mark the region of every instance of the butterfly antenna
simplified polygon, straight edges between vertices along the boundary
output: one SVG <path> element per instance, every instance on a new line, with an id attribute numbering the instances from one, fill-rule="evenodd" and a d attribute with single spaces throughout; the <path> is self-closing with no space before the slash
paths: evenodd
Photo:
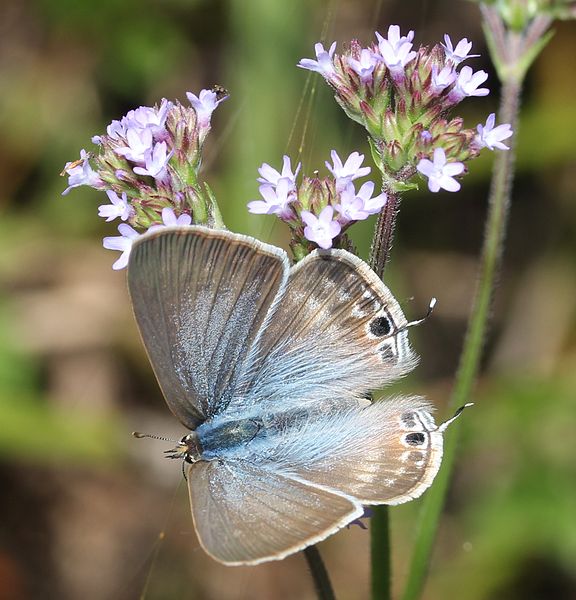
<path id="1" fill-rule="evenodd" d="M 464 410 L 466 408 L 473 406 L 473 403 L 467 403 L 461 407 L 455 412 L 454 416 L 446 421 L 440 425 L 439 424 L 438 431 L 440 432 L 444 432 L 450 424 L 456 420 L 461 414 Z"/>
<path id="2" fill-rule="evenodd" d="M 145 438 L 149 438 L 173 443 L 177 443 L 180 441 L 157 435 L 142 433 L 138 432 L 134 431 L 136 432 L 132 432 L 132 436 L 139 439 Z"/>
<path id="3" fill-rule="evenodd" d="M 436 298 L 431 298 L 428 309 L 424 317 L 417 320 L 411 321 L 407 323 L 402 327 L 398 329 L 398 333 L 399 332 L 403 331 L 411 327 L 420 325 L 429 318 L 433 311 L 437 301 Z"/>

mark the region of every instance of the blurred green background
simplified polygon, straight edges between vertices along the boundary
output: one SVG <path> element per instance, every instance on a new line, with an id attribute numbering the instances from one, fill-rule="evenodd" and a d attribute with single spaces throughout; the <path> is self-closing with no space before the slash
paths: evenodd
<path id="1" fill-rule="evenodd" d="M 332 147 L 345 156 L 354 149 L 368 154 L 364 133 L 345 118 L 318 77 L 313 102 L 304 91 L 308 74 L 294 66 L 301 57 L 311 57 L 323 30 L 341 43 L 355 37 L 365 44 L 393 23 L 416 30 L 416 43 L 433 44 L 447 32 L 456 40 L 466 35 L 483 56 L 472 64 L 489 71 L 492 94 L 460 105 L 467 124 L 472 127 L 497 107 L 498 86 L 483 44 L 477 6 L 459 1 L 290 0 L 132 0 L 86 3 L 73 0 L 3 0 L 0 11 L 0 599 L 217 599 L 314 598 L 302 556 L 253 568 L 227 568 L 214 563 L 198 548 L 179 466 L 162 458 L 165 443 L 130 438 L 132 429 L 179 437 L 185 433 L 165 407 L 140 343 L 128 302 L 124 274 L 110 270 L 115 254 L 102 248 L 100 239 L 116 230 L 95 215 L 104 194 L 83 187 L 61 197 L 66 181 L 57 174 L 111 121 L 132 108 L 220 84 L 229 89 L 232 97 L 215 112 L 203 175 L 217 193 L 228 227 L 285 246 L 288 232 L 271 218 L 249 215 L 244 205 L 257 197 L 257 167 L 265 161 L 279 167 L 284 151 L 296 156 L 304 133 L 304 170 L 322 169 Z M 576 182 L 575 23 L 557 23 L 555 36 L 532 70 L 525 91 L 518 142 L 519 153 L 509 235 L 483 370 L 474 398 L 477 405 L 460 420 L 463 442 L 424 597 L 431 600 L 576 599 Z M 404 392 L 426 394 L 444 418 L 475 282 L 492 156 L 472 163 L 460 194 L 417 192 L 404 197 L 388 282 L 412 319 L 421 316 L 433 295 L 439 302 L 434 315 L 411 335 L 422 364 L 400 387 Z M 320 544 L 340 599 L 368 597 L 369 533 L 353 527 Z M 394 588 L 401 591 L 410 555 L 418 503 L 392 509 Z M 365 253 L 371 225 L 355 230 L 359 248 Z"/>

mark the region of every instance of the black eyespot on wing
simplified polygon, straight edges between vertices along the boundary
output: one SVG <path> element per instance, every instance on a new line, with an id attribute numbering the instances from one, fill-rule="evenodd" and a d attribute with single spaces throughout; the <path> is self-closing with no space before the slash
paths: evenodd
<path id="1" fill-rule="evenodd" d="M 411 429 L 415 427 L 416 425 L 415 413 L 411 412 L 406 412 L 402 414 L 401 419 L 402 423 L 408 428 Z"/>
<path id="2" fill-rule="evenodd" d="M 425 437 L 424 433 L 420 432 L 415 432 L 407 434 L 404 439 L 406 443 L 412 446 L 417 446 L 422 445 L 425 441 Z"/>
<path id="3" fill-rule="evenodd" d="M 389 345 L 386 345 L 384 349 L 381 350 L 381 356 L 383 361 L 391 361 L 396 358 L 395 357 L 394 351 L 392 349 Z"/>
<path id="4" fill-rule="evenodd" d="M 390 333 L 392 329 L 391 321 L 385 316 L 381 316 L 373 320 L 370 324 L 370 330 L 372 334 L 376 336 L 381 337 Z"/>

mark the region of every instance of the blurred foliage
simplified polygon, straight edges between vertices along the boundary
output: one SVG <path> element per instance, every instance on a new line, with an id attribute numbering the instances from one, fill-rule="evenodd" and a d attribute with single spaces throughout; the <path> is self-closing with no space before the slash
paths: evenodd
<path id="1" fill-rule="evenodd" d="M 432 43 L 446 33 L 471 39 L 482 57 L 473 64 L 488 71 L 475 5 L 454 0 L 409 3 L 372 1 L 166 0 L 84 3 L 71 0 L 7 0 L 0 5 L 0 359 L 0 480 L 3 492 L 0 534 L 0 598 L 134 598 L 148 585 L 148 598 L 312 598 L 312 587 L 299 557 L 253 569 L 224 569 L 203 556 L 192 536 L 185 492 L 169 507 L 179 471 L 161 459 L 162 444 L 131 440 L 129 432 L 136 428 L 174 436 L 183 434 L 162 403 L 133 324 L 122 274 L 111 273 L 112 253 L 101 248 L 99 239 L 115 230 L 95 217 L 102 195 L 82 187 L 61 198 L 66 181 L 57 175 L 109 122 L 135 107 L 221 83 L 232 95 L 215 113 L 203 174 L 218 196 L 228 227 L 286 246 L 286 231 L 274 219 L 249 216 L 244 204 L 257 196 L 257 167 L 265 161 L 279 167 L 284 151 L 296 157 L 305 131 L 301 156 L 306 172 L 322 171 L 330 150 L 368 152 L 363 132 L 345 119 L 320 81 L 309 76 L 294 66 L 301 57 L 313 55 L 313 44 L 326 26 L 328 40 L 368 39 L 391 23 L 415 29 L 417 42 Z M 555 36 L 529 76 L 519 134 L 518 171 L 509 240 L 486 361 L 474 407 L 458 425 L 465 428 L 460 465 L 447 508 L 426 598 L 475 600 L 576 598 L 576 546 L 575 411 L 576 317 L 574 287 L 576 245 L 574 60 L 576 37 L 573 22 L 557 24 Z M 489 155 L 472 165 L 460 194 L 429 195 L 425 189 L 404 198 L 388 282 L 400 298 L 415 297 L 405 310 L 418 317 L 434 295 L 440 299 L 436 313 L 413 336 L 422 361 L 417 377 L 401 384 L 403 392 L 421 391 L 442 409 L 454 373 L 475 277 L 475 261 L 480 245 L 491 160 Z M 350 530 L 322 545 L 340 598 L 358 598 L 367 594 L 367 535 Z M 400 589 L 409 554 L 417 502 L 393 510 L 395 580 Z M 497 85 L 491 76 L 492 96 L 462 106 L 467 123 L 481 122 L 497 105 Z M 372 224 L 361 224 L 354 233 L 361 255 L 367 253 Z"/>

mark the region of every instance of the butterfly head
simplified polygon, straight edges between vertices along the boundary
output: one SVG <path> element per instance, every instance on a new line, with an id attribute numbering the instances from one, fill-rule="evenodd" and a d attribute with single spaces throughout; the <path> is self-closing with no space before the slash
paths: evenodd
<path id="1" fill-rule="evenodd" d="M 182 437 L 175 447 L 164 452 L 166 458 L 177 459 L 182 459 L 186 462 L 193 463 L 197 462 L 200 458 L 202 451 L 202 447 L 197 434 L 194 431 Z M 133 432 L 132 435 L 136 438 L 150 438 L 170 442 L 175 442 L 177 441 L 162 436 L 137 432 Z"/>
<path id="2" fill-rule="evenodd" d="M 177 445 L 173 448 L 164 452 L 166 458 L 177 459 L 182 459 L 186 462 L 191 464 L 197 462 L 200 458 L 202 451 L 198 436 L 195 432 L 191 432 L 182 438 Z"/>

